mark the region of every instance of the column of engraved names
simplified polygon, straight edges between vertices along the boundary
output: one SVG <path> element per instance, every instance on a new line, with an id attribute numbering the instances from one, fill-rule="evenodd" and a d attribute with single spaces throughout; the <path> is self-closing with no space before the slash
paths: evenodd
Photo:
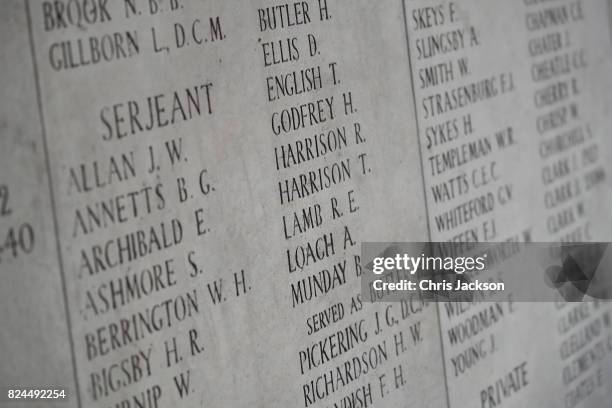
<path id="1" fill-rule="evenodd" d="M 469 250 L 474 243 L 493 241 L 518 242 L 530 239 L 530 225 L 498 223 L 502 216 L 516 210 L 515 187 L 516 177 L 513 173 L 505 174 L 506 159 L 518 153 L 518 137 L 514 118 L 505 114 L 511 110 L 516 99 L 515 73 L 507 70 L 509 63 L 503 63 L 503 56 L 496 53 L 498 46 L 495 19 L 473 19 L 482 2 L 461 3 L 457 2 L 432 3 L 405 1 L 406 20 L 424 177 L 432 241 L 454 242 L 457 249 Z M 509 294 L 508 301 L 478 302 L 487 298 L 487 293 L 477 293 L 474 302 L 446 302 L 439 304 L 451 406 L 472 403 L 484 406 L 499 404 L 507 395 L 500 395 L 493 384 L 514 382 L 516 386 L 513 392 L 519 392 L 527 386 L 528 365 L 526 361 L 518 361 L 506 367 L 492 379 L 480 374 L 493 364 L 500 350 L 497 345 L 504 321 L 518 310 Z M 490 252 L 486 266 L 492 270 L 494 265 L 510 254 Z M 478 276 L 480 280 L 500 281 L 498 276 Z"/>
<path id="2" fill-rule="evenodd" d="M 185 398 L 198 388 L 189 368 L 201 360 L 205 350 L 200 320 L 205 308 L 213 303 L 210 292 L 201 282 L 202 268 L 192 242 L 202 243 L 214 232 L 208 226 L 208 206 L 217 186 L 215 175 L 197 156 L 188 154 L 203 135 L 197 130 L 214 118 L 216 91 L 210 75 L 183 76 L 181 82 L 140 71 L 140 65 L 154 61 L 159 68 L 179 63 L 195 52 L 213 55 L 225 40 L 225 27 L 220 16 L 203 14 L 201 8 L 185 14 L 186 6 L 179 0 L 167 2 L 131 0 L 119 3 L 48 1 L 33 6 L 33 13 L 44 97 L 62 99 L 62 103 L 45 105 L 52 163 L 56 180 L 61 249 L 65 261 L 79 381 L 83 405 L 162 407 L 171 399 Z M 58 88 L 46 85 L 57 82 Z"/>
<path id="3" fill-rule="evenodd" d="M 366 217 L 358 196 L 366 193 L 367 179 L 375 172 L 370 167 L 367 147 L 373 137 L 358 117 L 359 105 L 354 92 L 343 81 L 342 66 L 334 56 L 334 49 L 326 45 L 326 37 L 321 35 L 343 17 L 344 10 L 338 3 L 327 0 L 310 0 L 258 8 L 257 13 L 261 59 L 265 72 L 265 99 L 270 108 L 270 136 L 274 142 L 272 155 L 277 173 L 274 182 L 281 214 L 277 228 L 286 242 L 281 254 L 288 278 L 287 297 L 291 306 L 304 322 L 300 324 L 303 342 L 298 344 L 293 367 L 301 378 L 295 399 L 305 406 L 366 407 L 398 394 L 392 393 L 405 387 L 408 366 L 393 362 L 423 342 L 420 332 L 420 322 L 413 317 L 423 310 L 423 304 L 414 302 L 379 315 L 378 311 L 366 312 L 358 287 L 358 278 L 361 274 L 359 251 L 359 217 Z M 410 318 L 409 325 L 399 323 Z"/>
<path id="4" fill-rule="evenodd" d="M 591 240 L 590 227 L 592 220 L 585 211 L 584 201 L 590 190 L 606 180 L 606 175 L 599 154 L 597 131 L 588 120 L 588 109 L 582 105 L 580 100 L 585 86 L 585 74 L 588 68 L 588 50 L 578 34 L 587 26 L 585 2 L 578 0 L 544 3 L 526 1 L 526 24 L 529 34 L 528 52 L 532 60 L 531 77 L 536 87 L 534 103 L 537 114 L 535 125 L 539 138 L 539 153 L 542 160 L 541 181 L 544 187 L 543 203 L 546 212 L 544 233 L 551 241 L 570 242 Z M 572 408 L 585 401 L 606 383 L 602 370 L 603 360 L 609 357 L 610 311 L 599 303 L 567 303 L 561 300 L 555 303 L 558 314 L 556 329 L 558 334 L 558 353 L 562 369 L 560 376 L 564 408 Z"/>

